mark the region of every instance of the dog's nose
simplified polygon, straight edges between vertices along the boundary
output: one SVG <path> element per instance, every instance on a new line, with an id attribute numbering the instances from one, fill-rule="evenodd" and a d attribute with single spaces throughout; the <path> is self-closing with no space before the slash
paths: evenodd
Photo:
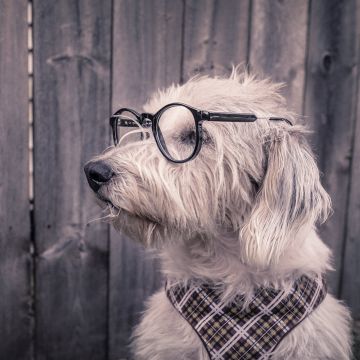
<path id="1" fill-rule="evenodd" d="M 90 162 L 85 165 L 84 169 L 89 185 L 94 192 L 97 192 L 101 186 L 102 185 L 108 182 L 112 177 L 114 173 L 113 172 L 110 166 L 103 161 L 97 161 L 95 162 Z"/>

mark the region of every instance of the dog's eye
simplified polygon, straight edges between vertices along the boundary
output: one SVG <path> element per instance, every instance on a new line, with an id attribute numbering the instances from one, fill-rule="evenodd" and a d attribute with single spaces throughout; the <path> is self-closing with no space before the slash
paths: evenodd
<path id="1" fill-rule="evenodd" d="M 184 144 L 189 145 L 195 145 L 196 143 L 196 134 L 195 130 L 189 129 L 187 129 L 182 132 L 179 138 L 179 141 Z M 207 144 L 211 142 L 211 139 L 208 133 L 205 129 L 203 129 L 202 134 L 202 142 L 203 144 Z"/>
<path id="2" fill-rule="evenodd" d="M 180 141 L 183 143 L 190 145 L 194 145 L 196 142 L 196 132 L 193 130 L 189 130 L 191 129 L 183 131 L 180 137 Z"/>

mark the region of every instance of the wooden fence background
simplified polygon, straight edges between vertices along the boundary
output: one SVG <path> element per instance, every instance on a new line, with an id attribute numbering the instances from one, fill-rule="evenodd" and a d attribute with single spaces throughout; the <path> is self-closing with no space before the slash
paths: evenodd
<path id="1" fill-rule="evenodd" d="M 0 357 L 9 360 L 128 359 L 127 345 L 131 328 L 138 318 L 144 299 L 160 285 L 157 264 L 132 242 L 122 238 L 105 224 L 88 221 L 100 214 L 93 201 L 82 168 L 85 161 L 109 144 L 110 136 L 107 119 L 110 113 L 120 105 L 139 107 L 154 89 L 185 80 L 195 73 L 217 74 L 228 73 L 232 64 L 245 63 L 252 69 L 287 84 L 285 94 L 292 109 L 305 116 L 314 131 L 312 142 L 324 175 L 323 181 L 333 200 L 334 215 L 321 229 L 321 235 L 334 251 L 334 264 L 337 270 L 330 275 L 332 291 L 347 302 L 353 313 L 358 334 L 360 323 L 360 113 L 359 101 L 360 0 L 101 0 L 32 0 L 32 19 L 25 0 L 0 0 L 0 339 Z M 34 204 L 29 203 L 29 163 L 32 159 L 34 171 Z M 34 154 L 29 153 L 29 116 L 34 118 L 33 136 Z M 28 43 L 33 43 L 33 66 L 28 66 Z M 28 39 L 28 22 L 33 22 L 33 35 Z M 27 78 L 33 67 L 32 83 Z M 29 94 L 33 96 L 29 113 Z"/>

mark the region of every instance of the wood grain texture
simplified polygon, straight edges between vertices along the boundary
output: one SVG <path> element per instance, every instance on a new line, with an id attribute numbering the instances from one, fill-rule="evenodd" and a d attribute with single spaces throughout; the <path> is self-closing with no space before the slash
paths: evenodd
<path id="1" fill-rule="evenodd" d="M 1 294 L 0 303 L 0 332 L 1 336 L 0 347 L 0 357 L 23 360 L 31 358 L 32 320 L 30 309 L 31 301 L 30 276 L 31 272 L 30 259 L 30 212 L 28 190 L 28 128 L 27 115 L 28 111 L 27 74 L 27 2 L 17 0 L 13 1 L 0 0 L 0 150 L 0 166 L 1 170 L 0 185 L 0 283 Z"/>
<path id="2" fill-rule="evenodd" d="M 348 191 L 347 226 L 344 236 L 344 246 L 342 268 L 340 283 L 340 296 L 351 309 L 354 322 L 354 339 L 355 345 L 354 350 L 356 359 L 360 359 L 360 277 L 357 275 L 360 274 L 360 177 L 360 82 L 360 65 L 357 61 L 354 68 L 357 78 L 357 87 L 353 94 L 352 110 L 351 115 L 354 122 L 354 128 L 352 132 L 352 140 L 351 144 L 352 148 L 351 161 L 350 183 Z M 357 21 L 356 26 L 357 39 L 359 39 L 360 33 L 360 2 L 357 0 L 356 17 Z M 356 58 L 359 59 L 360 53 L 360 43 L 356 40 Z"/>
<path id="3" fill-rule="evenodd" d="M 182 20 L 183 8 L 181 0 L 168 1 L 164 0 L 143 0 L 139 1 L 123 0 L 114 0 L 113 46 L 113 95 L 112 100 L 113 110 L 121 106 L 133 107 L 139 110 L 154 90 L 168 86 L 172 83 L 180 82 L 182 31 Z M 144 308 L 145 299 L 161 286 L 160 275 L 157 263 L 136 243 L 112 231 L 111 235 L 110 306 L 109 358 L 113 360 L 128 358 L 129 354 L 128 345 L 132 328 L 138 321 L 140 313 Z"/>
<path id="4" fill-rule="evenodd" d="M 107 119 L 110 111 L 111 0 L 49 2 L 45 0 L 34 0 L 34 48 L 35 160 L 35 219 L 36 259 L 36 345 L 37 359 L 57 359 L 61 360 L 86 359 L 102 360 L 107 358 L 108 304 L 108 227 L 98 222 L 87 224 L 93 218 L 101 216 L 99 208 L 94 203 L 83 172 L 83 165 L 92 156 L 99 153 L 107 145 L 108 127 Z"/>
<path id="5" fill-rule="evenodd" d="M 347 220 L 347 228 L 344 247 L 343 269 L 340 281 L 340 297 L 345 300 L 346 304 L 350 307 L 354 321 L 354 325 L 355 343 L 356 359 L 360 358 L 360 278 L 358 274 L 360 274 L 360 211 L 360 122 L 360 106 L 358 105 L 356 120 L 356 127 L 354 131 L 354 138 L 352 156 L 351 178 L 349 190 Z M 357 104 L 359 104 L 359 92 L 357 98 Z"/>
<path id="6" fill-rule="evenodd" d="M 113 46 L 113 109 L 125 105 L 139 110 L 151 93 L 157 89 L 167 86 L 174 82 L 179 82 L 179 77 L 181 61 L 181 38 L 183 9 L 181 0 L 168 1 L 164 0 L 140 0 L 136 1 L 126 0 L 114 0 Z"/>
<path id="7" fill-rule="evenodd" d="M 308 56 L 304 114 L 314 132 L 312 141 L 319 159 L 319 164 L 323 174 L 323 182 L 332 199 L 334 212 L 333 216 L 322 226 L 320 234 L 326 243 L 332 248 L 334 256 L 334 266 L 337 271 L 330 274 L 330 284 L 333 292 L 338 293 L 342 263 L 342 252 L 346 225 L 347 203 L 350 175 L 350 165 L 354 118 L 353 113 L 356 89 L 356 73 L 353 66 L 358 61 L 356 51 L 356 1 L 344 1 L 330 0 L 328 1 L 313 1 L 311 5 L 311 14 L 309 34 L 309 56 Z"/>
<path id="8" fill-rule="evenodd" d="M 249 59 L 250 63 L 250 69 L 261 76 L 269 76 L 274 81 L 279 82 L 283 82 L 285 86 L 283 93 L 286 97 L 289 108 L 299 114 L 302 114 L 303 100 L 303 91 L 305 75 L 308 14 L 308 1 L 291 0 L 287 1 L 276 0 L 271 2 L 266 0 L 254 0 L 252 4 L 251 22 L 250 51 Z"/>
<path id="9" fill-rule="evenodd" d="M 185 0 L 183 45 L 182 77 L 185 81 L 192 76 L 197 74 L 220 75 L 229 74 L 233 65 L 244 64 L 247 60 L 248 42 L 249 0 L 229 0 L 225 1 L 211 0 Z"/>

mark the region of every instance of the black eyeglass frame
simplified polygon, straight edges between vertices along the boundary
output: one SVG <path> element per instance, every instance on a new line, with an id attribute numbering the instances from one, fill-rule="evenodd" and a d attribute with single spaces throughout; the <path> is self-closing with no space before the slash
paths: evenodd
<path id="1" fill-rule="evenodd" d="M 195 158 L 198 154 L 200 152 L 203 139 L 202 125 L 203 121 L 230 122 L 254 122 L 259 119 L 265 119 L 262 117 L 258 117 L 254 114 L 236 113 L 210 112 L 198 109 L 183 103 L 175 102 L 166 105 L 154 114 L 148 113 L 139 113 L 132 109 L 128 108 L 122 108 L 116 111 L 110 118 L 110 125 L 112 129 L 113 139 L 115 146 L 119 143 L 118 132 L 118 125 L 125 127 L 137 127 L 136 123 L 132 120 L 122 119 L 120 117 L 123 112 L 128 112 L 134 115 L 139 123 L 144 128 L 152 128 L 152 132 L 159 150 L 166 159 L 174 163 L 185 163 Z M 192 114 L 195 120 L 196 136 L 196 140 L 194 150 L 190 156 L 183 160 L 177 160 L 171 157 L 166 149 L 165 141 L 161 140 L 162 136 L 158 124 L 161 115 L 168 109 L 175 106 L 182 106 L 189 110 Z M 292 126 L 293 124 L 287 119 L 279 117 L 268 117 L 267 119 L 271 121 L 283 121 Z"/>

